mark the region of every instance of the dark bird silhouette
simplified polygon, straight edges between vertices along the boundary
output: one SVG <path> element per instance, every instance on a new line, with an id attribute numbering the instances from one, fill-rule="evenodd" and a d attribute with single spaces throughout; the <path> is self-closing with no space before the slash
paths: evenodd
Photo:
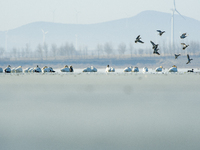
<path id="1" fill-rule="evenodd" d="M 189 45 L 184 44 L 186 43 L 181 43 L 182 46 L 183 44 L 183 48 L 181 49 L 185 50 Z"/>
<path id="2" fill-rule="evenodd" d="M 182 39 L 186 38 L 188 35 L 185 33 L 184 33 L 179 37 Z"/>
<path id="3" fill-rule="evenodd" d="M 140 42 L 138 43 L 143 43 L 145 42 L 141 41 L 141 39 L 140 35 L 138 35 L 135 41 L 135 43 Z"/>
<path id="4" fill-rule="evenodd" d="M 186 71 L 189 72 L 195 72 L 193 71 L 195 69 L 193 69 L 191 70 Z"/>
<path id="5" fill-rule="evenodd" d="M 161 37 L 164 32 L 165 34 L 165 31 L 157 30 L 158 33 L 159 31 L 159 34 Z"/>
<path id="6" fill-rule="evenodd" d="M 186 64 L 190 63 L 190 61 L 194 59 L 190 59 L 189 53 L 188 55 L 187 53 L 188 62 Z"/>
<path id="7" fill-rule="evenodd" d="M 175 59 L 176 59 L 182 54 L 173 54 L 175 55 Z"/>
<path id="8" fill-rule="evenodd" d="M 153 53 L 154 54 L 160 55 L 158 52 L 159 48 L 158 50 L 158 44 L 153 43 L 155 42 L 150 41 L 150 42 L 153 46 L 152 49 L 154 50 Z"/>

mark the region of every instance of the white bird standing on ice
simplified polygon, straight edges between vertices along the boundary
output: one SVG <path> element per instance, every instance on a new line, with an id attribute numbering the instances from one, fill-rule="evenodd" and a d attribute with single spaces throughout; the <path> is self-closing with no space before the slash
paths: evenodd
<path id="1" fill-rule="evenodd" d="M 32 71 L 33 72 L 39 73 L 43 71 L 41 69 L 38 65 L 35 67 L 34 68 Z"/>
<path id="2" fill-rule="evenodd" d="M 143 70 L 143 72 L 148 72 L 148 68 L 146 67 L 144 67 Z"/>
<path id="3" fill-rule="evenodd" d="M 28 72 L 33 72 L 34 68 L 29 68 Z"/>
<path id="4" fill-rule="evenodd" d="M 46 66 L 42 68 L 42 71 L 43 73 L 48 72 L 55 72 L 52 67 L 48 67 Z"/>
<path id="5" fill-rule="evenodd" d="M 164 67 L 161 66 L 159 67 L 158 67 L 154 70 L 157 72 L 162 72 L 162 68 Z"/>
<path id="6" fill-rule="evenodd" d="M 91 67 L 84 68 L 82 72 L 97 72 L 97 69 L 95 67 L 91 66 Z"/>
<path id="7" fill-rule="evenodd" d="M 28 73 L 30 68 L 29 66 L 28 68 L 24 69 L 24 73 Z"/>
<path id="8" fill-rule="evenodd" d="M 12 68 L 11 71 L 11 73 L 15 73 L 16 69 L 17 68 Z"/>
<path id="9" fill-rule="evenodd" d="M 132 70 L 132 72 L 139 72 L 139 68 L 138 67 L 134 67 Z"/>
<path id="10" fill-rule="evenodd" d="M 5 73 L 11 73 L 11 68 L 10 67 L 12 66 L 9 65 L 4 69 Z"/>
<path id="11" fill-rule="evenodd" d="M 131 65 L 130 67 L 126 67 L 124 70 L 124 72 L 131 72 L 133 68 Z"/>
<path id="12" fill-rule="evenodd" d="M 3 70 L 0 66 L 0 73 L 3 73 Z"/>
<path id="13" fill-rule="evenodd" d="M 115 69 L 111 67 L 108 65 L 107 64 L 106 72 L 115 72 Z"/>
<path id="14" fill-rule="evenodd" d="M 19 73 L 23 72 L 22 67 L 23 66 L 20 66 L 16 68 L 15 71 L 17 73 Z"/>
<path id="15" fill-rule="evenodd" d="M 70 67 L 69 69 L 67 65 L 65 65 L 62 69 L 61 67 L 61 72 L 70 72 Z"/>
<path id="16" fill-rule="evenodd" d="M 178 66 L 174 65 L 169 69 L 169 72 L 177 72 L 178 70 L 177 71 L 177 67 Z"/>

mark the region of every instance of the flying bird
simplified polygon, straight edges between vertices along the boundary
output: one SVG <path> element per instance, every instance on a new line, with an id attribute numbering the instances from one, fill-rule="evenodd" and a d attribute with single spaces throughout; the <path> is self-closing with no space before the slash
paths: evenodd
<path id="1" fill-rule="evenodd" d="M 189 45 L 184 44 L 186 43 L 181 43 L 182 46 L 183 44 L 183 48 L 181 49 L 185 50 Z"/>
<path id="2" fill-rule="evenodd" d="M 185 33 L 184 33 L 179 37 L 182 39 L 186 38 L 188 35 Z"/>
<path id="3" fill-rule="evenodd" d="M 153 43 L 155 42 L 150 41 L 150 42 L 153 46 L 152 49 L 158 48 L 158 44 Z"/>
<path id="4" fill-rule="evenodd" d="M 161 37 L 164 32 L 165 34 L 165 31 L 157 30 L 158 33 L 159 31 L 159 34 Z"/>
<path id="5" fill-rule="evenodd" d="M 187 54 L 188 62 L 186 64 L 190 63 L 191 60 L 194 60 L 192 59 L 190 59 L 189 54 Z"/>
<path id="6" fill-rule="evenodd" d="M 158 52 L 159 48 L 158 50 L 158 44 L 153 43 L 155 42 L 150 41 L 150 42 L 153 46 L 152 49 L 154 50 L 153 53 L 154 54 L 160 55 Z"/>
<path id="7" fill-rule="evenodd" d="M 140 43 L 144 43 L 145 42 L 141 41 L 141 39 L 140 35 L 138 35 L 135 41 L 135 43 L 140 42 Z"/>
<path id="8" fill-rule="evenodd" d="M 173 54 L 175 55 L 175 59 L 176 59 L 182 54 Z"/>

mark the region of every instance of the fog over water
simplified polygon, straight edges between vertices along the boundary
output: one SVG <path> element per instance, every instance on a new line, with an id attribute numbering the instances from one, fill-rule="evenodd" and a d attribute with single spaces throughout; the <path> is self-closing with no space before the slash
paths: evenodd
<path id="1" fill-rule="evenodd" d="M 84 150 L 109 150 L 113 149 L 118 150 L 126 149 L 147 150 L 181 150 L 186 149 L 195 150 L 200 149 L 199 137 L 200 133 L 200 108 L 200 73 L 188 74 L 189 73 L 176 74 L 158 74 L 110 73 L 69 73 L 67 74 L 12 74 L 8 75 L 0 73 L 0 146 L 2 150 Z"/>

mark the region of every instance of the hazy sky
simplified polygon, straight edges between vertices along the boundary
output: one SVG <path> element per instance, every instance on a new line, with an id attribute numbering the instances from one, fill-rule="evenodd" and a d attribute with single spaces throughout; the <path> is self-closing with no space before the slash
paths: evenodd
<path id="1" fill-rule="evenodd" d="M 39 21 L 55 22 L 60 23 L 77 23 L 86 24 L 103 22 L 118 19 L 129 17 L 136 15 L 141 12 L 147 10 L 153 10 L 171 13 L 171 8 L 173 8 L 173 0 L 0 0 L 0 31 L 12 29 L 28 23 Z M 195 19 L 200 20 L 200 10 L 199 8 L 200 4 L 200 0 L 176 0 L 176 5 L 177 9 L 181 14 Z"/>

